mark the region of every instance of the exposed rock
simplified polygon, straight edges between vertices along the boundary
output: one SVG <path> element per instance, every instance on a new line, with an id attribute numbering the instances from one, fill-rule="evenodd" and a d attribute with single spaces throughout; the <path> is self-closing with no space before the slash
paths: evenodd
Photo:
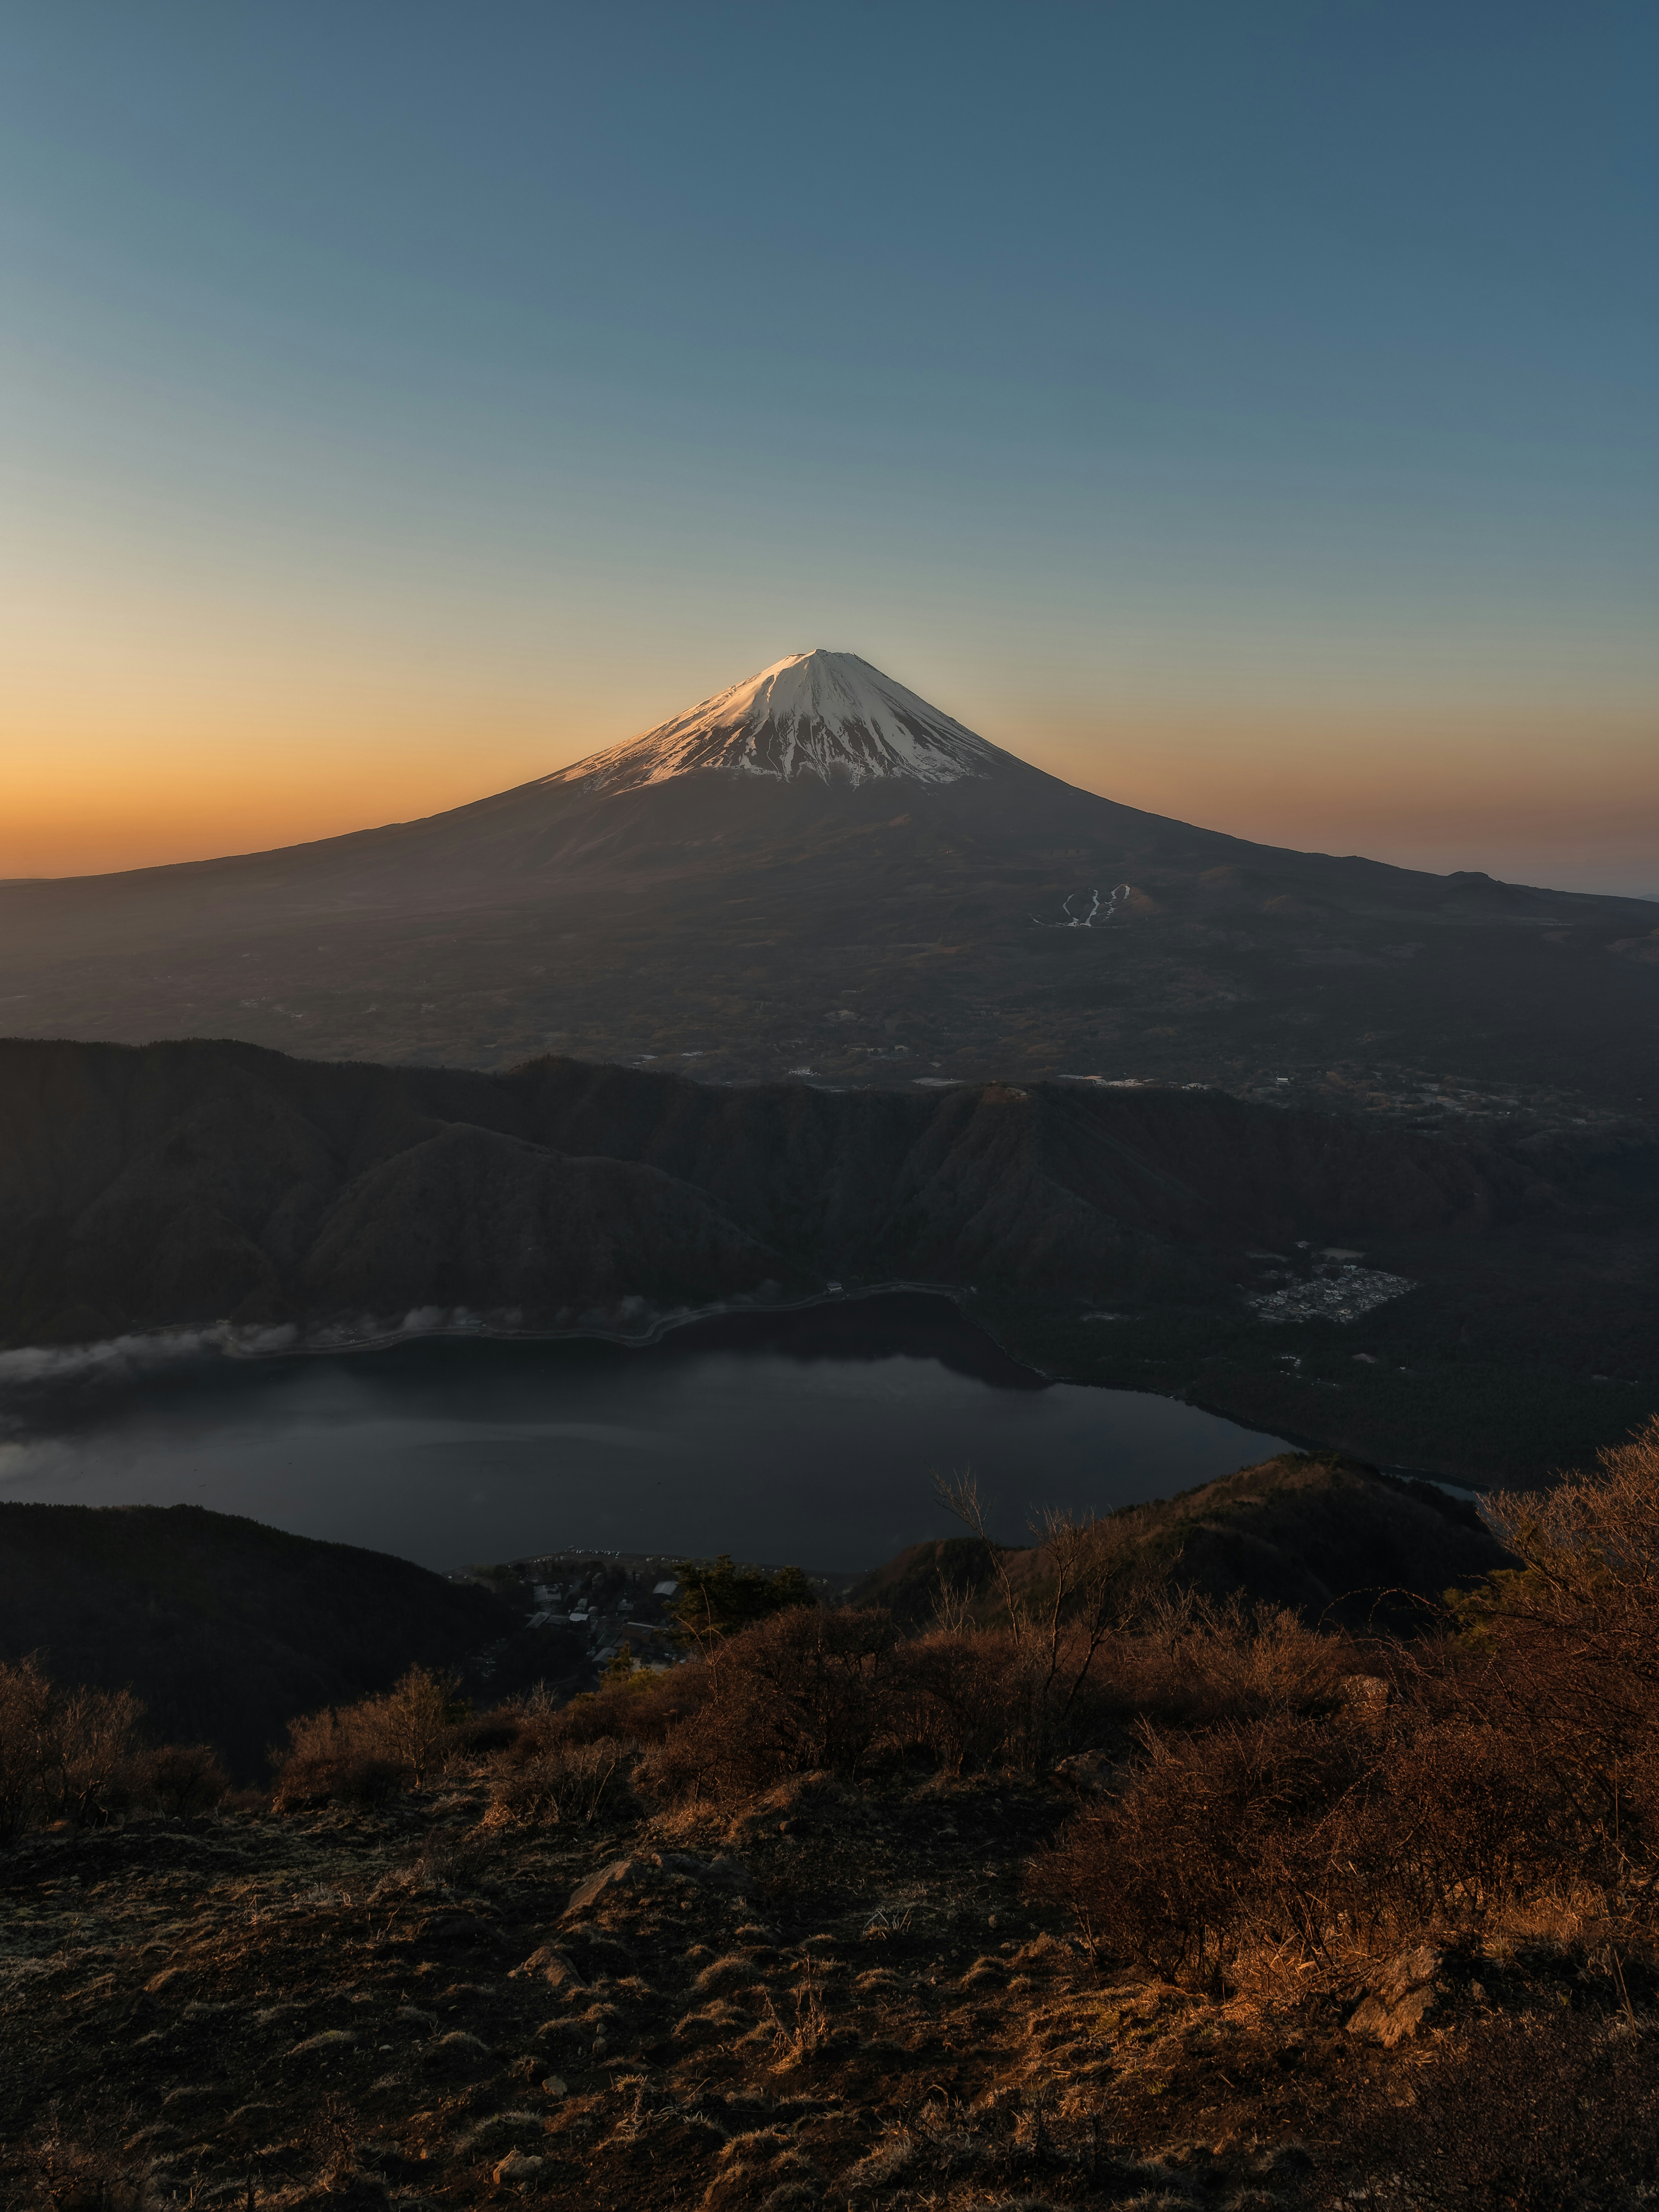
<path id="1" fill-rule="evenodd" d="M 1444 1991 L 1439 1985 L 1445 1954 L 1430 1945 L 1420 1945 L 1383 1963 L 1368 1977 L 1370 1992 L 1346 2021 L 1349 2033 L 1374 2038 L 1389 2049 L 1413 2033 L 1439 2006 Z"/>
<path id="2" fill-rule="evenodd" d="M 555 1988 L 574 1988 L 585 1986 L 583 1978 L 568 1952 L 556 1946 L 544 1944 L 509 1973 L 508 1978 L 539 1978 Z M 570 1909 L 576 1909 L 574 1898 Z"/>
<path id="3" fill-rule="evenodd" d="M 639 1883 L 648 1873 L 646 1861 L 624 1856 L 613 1861 L 586 1879 L 574 1890 L 566 1909 L 567 1914 L 584 1911 L 607 1894 Z"/>
<path id="4" fill-rule="evenodd" d="M 1102 1795 L 1112 1790 L 1121 1778 L 1124 1765 L 1121 1755 L 1106 1748 L 1094 1747 L 1057 1760 L 1050 1771 L 1054 1780 L 1082 1796 Z"/>
<path id="5" fill-rule="evenodd" d="M 498 2163 L 493 2170 L 493 2180 L 499 2185 L 522 2186 L 533 2181 L 544 2172 L 547 2162 L 544 2159 L 520 2151 L 514 2151 Z"/>
<path id="6" fill-rule="evenodd" d="M 583 1881 L 573 1893 L 566 1909 L 566 1917 L 589 1908 L 612 1894 L 665 1876 L 688 1878 L 707 1886 L 738 1893 L 747 1887 L 751 1878 L 738 1862 L 724 1853 L 708 1862 L 687 1854 L 659 1851 L 639 1857 L 623 1857 L 611 1862 Z"/>

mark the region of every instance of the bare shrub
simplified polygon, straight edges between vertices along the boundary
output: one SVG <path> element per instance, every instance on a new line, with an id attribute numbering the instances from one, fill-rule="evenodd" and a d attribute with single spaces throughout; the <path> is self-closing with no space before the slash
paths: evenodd
<path id="1" fill-rule="evenodd" d="M 1237 1594 L 1219 1601 L 1188 1591 L 1157 1590 L 1139 1602 L 1103 1652 L 1097 1669 L 1124 1706 L 1164 1724 L 1194 1726 L 1254 1720 L 1316 1709 L 1336 1701 L 1340 1680 L 1355 1668 L 1353 1647 L 1346 1638 L 1321 1632 L 1281 1606 L 1250 1602 Z"/>
<path id="2" fill-rule="evenodd" d="M 1132 1960 L 1162 1978 L 1215 1984 L 1224 1973 L 1247 1928 L 1254 1922 L 1283 1923 L 1305 1941 L 1323 1942 L 1324 1916 L 1311 1872 L 1331 1856 L 1322 1829 L 1364 1773 L 1352 1741 L 1310 1723 L 1293 1720 L 1219 1729 L 1188 1741 L 1148 1734 L 1148 1764 L 1133 1787 L 1115 1804 L 1080 1814 L 1033 1863 L 1028 1877 L 1031 1894 L 1067 1906 L 1091 1950 Z"/>
<path id="3" fill-rule="evenodd" d="M 336 1802 L 366 1808 L 386 1804 L 408 1788 L 407 1771 L 392 1761 L 366 1755 L 344 1753 L 336 1758 L 289 1755 L 282 1761 L 274 1781 L 270 1809 L 279 1814 Z"/>
<path id="4" fill-rule="evenodd" d="M 1579 1879 L 1572 1808 L 1559 1794 L 1552 1774 L 1534 1762 L 1523 1740 L 1455 1713 L 1443 1717 L 1407 1713 L 1379 1746 L 1369 1827 L 1387 1827 L 1386 1854 L 1374 1842 L 1366 1857 L 1387 1863 L 1387 1924 L 1411 1933 L 1413 1924 L 1450 1929 L 1477 1929 L 1525 1901 L 1557 1894 Z"/>
<path id="5" fill-rule="evenodd" d="M 706 1662 L 701 1703 L 642 1763 L 635 1785 L 655 1796 L 726 1798 L 750 1794 L 799 1772 L 855 1771 L 893 1719 L 902 1687 L 895 1662 L 898 1640 L 890 1615 L 879 1610 L 847 1611 L 792 1608 L 724 1640 Z"/>
<path id="6" fill-rule="evenodd" d="M 519 1825 L 532 1826 L 592 1823 L 635 1810 L 629 1779 L 635 1755 L 634 1746 L 607 1737 L 587 1742 L 551 1746 L 511 1768 L 494 1784 L 486 1823 L 492 1826 Z"/>
<path id="7" fill-rule="evenodd" d="M 1086 1629 L 1066 1630 L 1037 1645 L 1000 1627 L 966 1632 L 935 1629 L 902 1648 L 896 1670 L 902 1686 L 890 1723 L 895 1747 L 920 1750 L 949 1772 L 1000 1766 L 1031 1771 L 1097 1740 L 1126 1717 L 1127 1707 Z"/>
<path id="8" fill-rule="evenodd" d="M 40 1805 L 40 1748 L 49 1733 L 54 1689 L 32 1656 L 15 1664 L 0 1665 L 0 1833 L 9 1839 L 24 1832 L 39 1815 Z"/>
<path id="9" fill-rule="evenodd" d="M 911 1642 L 902 1655 L 906 1697 L 896 1726 L 900 1739 L 951 1774 L 1000 1764 L 1022 1731 L 1023 1713 L 1016 1713 L 1012 1678 L 1030 1674 L 1020 1644 L 1007 1632 L 950 1626 L 933 1630 Z"/>
<path id="10" fill-rule="evenodd" d="M 130 1765 L 145 1707 L 129 1690 L 109 1692 L 82 1686 L 56 1693 L 48 1736 L 42 1746 L 41 1781 L 46 1816 L 50 1820 L 64 1819 L 78 1829 L 106 1813 L 124 1810 L 131 1802 Z"/>
<path id="11" fill-rule="evenodd" d="M 699 1710 L 708 1692 L 708 1670 L 705 1662 L 696 1659 L 659 1673 L 645 1668 L 605 1683 L 594 1692 L 579 1694 L 561 1708 L 543 1710 L 532 1704 L 521 1708 L 518 1737 L 504 1754 L 508 1765 L 533 1759 L 552 1747 L 617 1739 L 643 1745 L 660 1743 Z"/>
<path id="12" fill-rule="evenodd" d="M 430 1772 L 444 1765 L 455 1725 L 465 1717 L 466 1709 L 458 1698 L 458 1679 L 417 1665 L 410 1668 L 386 1697 L 368 1701 L 375 1740 L 368 1748 L 406 1766 L 414 1786 L 419 1788 Z"/>
<path id="13" fill-rule="evenodd" d="M 1074 1710 L 1085 1692 L 1102 1649 L 1123 1625 L 1136 1604 L 1140 1583 L 1127 1519 L 1091 1517 L 1080 1522 L 1060 1509 L 1044 1509 L 1030 1524 L 1036 1551 L 1024 1564 L 1041 1569 L 1035 1580 L 1017 1580 L 1011 1552 L 991 1536 L 983 1501 L 970 1474 L 935 1485 L 940 1501 L 969 1528 L 988 1560 L 1001 1601 L 1006 1639 L 1018 1650 L 1021 1664 L 1009 1674 L 1020 1681 L 1023 1724 L 1009 1740 L 1022 1747 L 1021 1764 L 1038 1769 L 1060 1754 L 1056 1746 L 1073 1734 Z"/>
<path id="14" fill-rule="evenodd" d="M 41 1822 L 66 1820 L 77 1828 L 124 1809 L 131 1799 L 131 1772 L 143 1706 L 130 1692 L 58 1687 L 31 1657 L 10 1665 L 0 1664 L 0 1835 L 15 1836 Z"/>
<path id="15" fill-rule="evenodd" d="M 1186 1736 L 1144 1729 L 1146 1763 L 1121 1798 L 1076 1817 L 1030 1869 L 1031 1893 L 1067 1907 L 1093 1950 L 1132 1960 L 1164 1978 L 1215 1984 L 1227 1975 L 1244 1946 L 1331 1966 L 1429 1936 L 1468 1936 L 1552 1899 L 1560 1905 L 1581 1877 L 1572 1805 L 1519 1738 L 1460 1713 L 1417 1706 L 1393 1712 L 1382 1724 L 1343 1713 L 1231 1723 Z"/>
<path id="16" fill-rule="evenodd" d="M 1086 1619 L 1066 1619 L 1051 1595 L 1039 1616 L 1014 1592 L 1012 1620 L 988 1628 L 948 1625 L 902 1641 L 885 1613 L 794 1608 L 714 1642 L 707 1658 L 665 1674 L 623 1680 L 546 1717 L 527 1715 L 507 1764 L 530 1762 L 556 1745 L 617 1736 L 647 1748 L 635 1785 L 657 1798 L 728 1798 L 764 1790 L 791 1775 L 822 1770 L 848 1775 L 877 1757 L 921 1756 L 949 1771 L 1001 1767 L 1039 1772 L 1058 1758 L 1118 1734 L 1138 1711 L 1152 1710 L 1187 1722 L 1224 1713 L 1251 1718 L 1334 1703 L 1334 1685 L 1352 1663 L 1351 1650 L 1279 1612 L 1185 1600 L 1157 1606 L 1131 1626 L 1107 1620 L 1101 1593 Z M 1066 1565 L 1061 1595 L 1091 1589 L 1086 1532 L 1049 1529 Z"/>
<path id="17" fill-rule="evenodd" d="M 1659 1614 L 1659 1415 L 1654 1415 L 1629 1443 L 1600 1451 L 1595 1468 L 1566 1474 L 1548 1492 L 1538 1493 L 1494 1492 L 1486 1502 L 1487 1515 L 1522 1563 L 1522 1574 L 1495 1578 L 1519 1599 L 1516 1613 L 1565 1625 L 1630 1630 Z"/>
<path id="18" fill-rule="evenodd" d="M 1659 1893 L 1659 1415 L 1628 1443 L 1601 1452 L 1595 1468 L 1567 1475 L 1545 1494 L 1496 1494 L 1487 1501 L 1490 1518 L 1522 1565 L 1453 1603 L 1463 1637 L 1463 1661 L 1449 1687 L 1474 1723 L 1509 1738 L 1540 1778 L 1540 1790 L 1553 1797 L 1557 1850 L 1571 1857 L 1577 1882 L 1595 1892 L 1595 1911 L 1614 1939 L 1631 1945 L 1655 1943 Z"/>
<path id="19" fill-rule="evenodd" d="M 226 1798 L 231 1785 L 210 1746 L 164 1745 L 140 1753 L 131 1769 L 133 1793 L 173 1817 L 183 1817 L 208 1810 Z"/>
<path id="20" fill-rule="evenodd" d="M 458 1700 L 456 1679 L 416 1665 L 387 1693 L 298 1717 L 289 1723 L 287 1747 L 277 1756 L 273 1802 L 277 1811 L 336 1798 L 366 1803 L 382 1802 L 402 1788 L 417 1788 L 454 1753 L 457 1726 L 467 1718 L 466 1708 Z"/>
<path id="21" fill-rule="evenodd" d="M 1032 1550 L 1017 1553 L 994 1541 L 976 1485 L 967 1474 L 938 1486 L 940 1499 L 972 1532 L 988 1567 L 1002 1613 L 1000 1652 L 994 1656 L 1008 1721 L 998 1753 L 1003 1761 L 1037 1771 L 1085 1741 L 1106 1714 L 1133 1711 L 1186 1725 L 1301 1710 L 1334 1696 L 1338 1678 L 1353 1664 L 1345 1642 L 1312 1629 L 1286 1608 L 1232 1598 L 1222 1602 L 1167 1587 L 1144 1542 L 1142 1522 L 1134 1510 L 1080 1521 L 1057 1509 L 1041 1512 L 1031 1522 Z M 959 1705 L 994 1653 L 988 1645 L 975 1657 L 942 1668 L 944 1701 Z M 966 1606 L 947 1597 L 934 1640 L 970 1645 L 987 1634 L 967 1626 Z"/>
<path id="22" fill-rule="evenodd" d="M 354 2106 L 337 2091 L 325 2093 L 313 2111 L 303 2136 L 316 2161 L 317 2177 L 325 2191 L 345 2191 L 358 2166 L 358 2118 Z"/>

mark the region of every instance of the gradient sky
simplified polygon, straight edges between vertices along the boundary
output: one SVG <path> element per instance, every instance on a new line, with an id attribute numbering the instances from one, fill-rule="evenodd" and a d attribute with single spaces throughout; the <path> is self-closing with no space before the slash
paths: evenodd
<path id="1" fill-rule="evenodd" d="M 1659 500 L 1654 130 L 1659 9 L 1556 0 L 1136 0 L 1134 4 L 549 4 L 549 0 L 28 0 L 7 10 L 0 123 L 0 876 L 83 872 L 271 845 L 430 811 L 526 779 L 629 735 L 794 649 L 854 649 L 995 740 L 1095 791 L 1267 841 L 1659 896 Z"/>

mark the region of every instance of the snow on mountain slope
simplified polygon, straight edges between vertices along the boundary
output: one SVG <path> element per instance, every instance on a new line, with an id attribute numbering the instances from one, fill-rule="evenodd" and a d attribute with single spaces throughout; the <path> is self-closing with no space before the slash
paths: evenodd
<path id="1" fill-rule="evenodd" d="M 1017 761 L 854 655 L 821 649 L 790 656 L 628 743 L 588 757 L 543 780 L 546 783 L 569 782 L 592 792 L 622 791 L 708 769 L 787 781 L 811 776 L 853 783 L 890 777 L 933 784 L 992 775 Z"/>

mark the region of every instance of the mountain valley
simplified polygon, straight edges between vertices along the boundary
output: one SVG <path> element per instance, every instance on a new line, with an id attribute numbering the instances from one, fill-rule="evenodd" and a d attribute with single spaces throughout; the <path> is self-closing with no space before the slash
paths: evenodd
<path id="1" fill-rule="evenodd" d="M 546 1059 L 505 1073 L 324 1064 L 205 1040 L 143 1048 L 33 1042 L 0 1045 L 0 1340 L 14 1347 L 70 1346 L 143 1330 L 209 1329 L 233 1350 L 327 1350 L 437 1330 L 609 1335 L 635 1343 L 711 1309 L 755 1312 L 902 1285 L 941 1291 L 1039 1373 L 1183 1396 L 1255 1429 L 1474 1479 L 1534 1474 L 1624 1432 L 1653 1405 L 1659 1150 L 1640 1126 L 1554 1133 L 1519 1121 L 1452 1136 L 1308 1107 L 1257 1104 L 1210 1088 L 988 1084 L 911 1091 L 713 1085 L 681 1076 Z"/>

